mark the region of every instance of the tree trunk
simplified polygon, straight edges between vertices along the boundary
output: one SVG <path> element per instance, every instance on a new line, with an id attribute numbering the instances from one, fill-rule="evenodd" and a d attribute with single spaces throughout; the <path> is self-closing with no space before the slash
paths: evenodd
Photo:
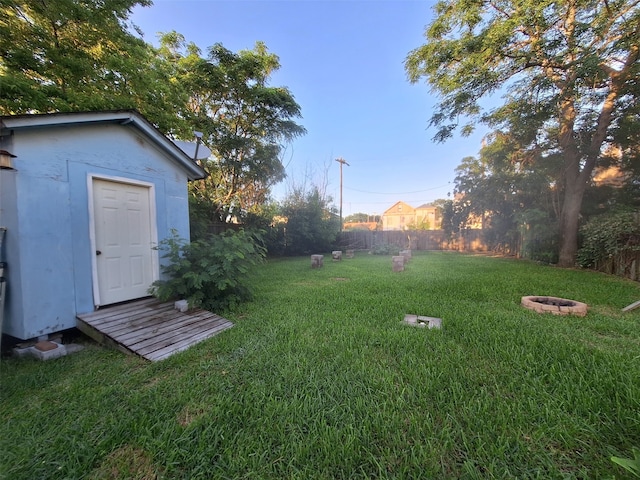
<path id="1" fill-rule="evenodd" d="M 560 220 L 560 245 L 558 265 L 564 267 L 571 267 L 575 265 L 576 256 L 578 247 L 578 240 L 579 218 L 584 193 L 586 189 L 586 182 L 582 181 L 582 176 L 576 177 L 567 177 L 565 183 L 565 191 Z"/>

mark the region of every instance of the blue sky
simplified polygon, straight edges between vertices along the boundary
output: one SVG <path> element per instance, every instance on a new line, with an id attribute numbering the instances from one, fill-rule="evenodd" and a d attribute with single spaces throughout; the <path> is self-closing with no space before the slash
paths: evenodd
<path id="1" fill-rule="evenodd" d="M 408 82 L 404 68 L 404 60 L 410 51 L 424 43 L 424 30 L 433 18 L 431 1 L 325 0 L 235 0 L 155 0 L 151 7 L 135 9 L 130 20 L 143 30 L 146 42 L 157 44 L 157 32 L 177 31 L 204 51 L 218 41 L 232 51 L 253 48 L 256 41 L 263 41 L 271 52 L 280 57 L 281 69 L 272 76 L 271 85 L 288 87 L 301 107 L 303 118 L 299 121 L 307 130 L 307 134 L 290 144 L 283 158 L 289 178 L 272 190 L 277 200 L 283 198 L 291 184 L 327 183 L 326 191 L 338 207 L 340 195 L 340 169 L 335 159 L 341 157 L 350 164 L 343 168 L 343 216 L 357 213 L 380 214 L 400 199 L 416 207 L 452 193 L 456 167 L 465 156 L 476 156 L 481 145 L 482 131 L 466 138 L 456 137 L 443 144 L 432 143 L 433 129 L 428 129 L 428 121 L 437 100 L 424 83 L 413 85 Z"/>

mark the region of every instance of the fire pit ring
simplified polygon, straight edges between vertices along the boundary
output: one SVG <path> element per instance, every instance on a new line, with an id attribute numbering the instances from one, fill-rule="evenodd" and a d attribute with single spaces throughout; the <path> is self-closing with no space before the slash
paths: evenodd
<path id="1" fill-rule="evenodd" d="M 588 305 L 584 303 L 556 297 L 546 296 L 523 296 L 520 303 L 526 308 L 533 310 L 539 313 L 551 313 L 557 315 L 566 315 L 571 314 L 579 316 L 585 316 L 587 313 Z"/>

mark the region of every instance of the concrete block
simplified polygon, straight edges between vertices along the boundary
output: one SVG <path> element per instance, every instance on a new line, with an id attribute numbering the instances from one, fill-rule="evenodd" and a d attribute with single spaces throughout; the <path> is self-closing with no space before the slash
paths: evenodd
<path id="1" fill-rule="evenodd" d="M 350 249 L 351 250 L 346 250 L 346 258 L 354 258 L 354 250 Z"/>
<path id="2" fill-rule="evenodd" d="M 323 265 L 323 255 L 319 255 L 317 254 L 315 255 L 311 255 L 311 268 L 321 268 Z"/>
<path id="3" fill-rule="evenodd" d="M 405 257 L 400 255 L 401 256 L 393 256 L 392 259 L 392 268 L 394 272 L 399 272 L 404 270 Z"/>
<path id="4" fill-rule="evenodd" d="M 179 300 L 174 303 L 174 308 L 180 312 L 183 312 L 181 313 L 187 312 L 189 308 L 187 300 Z"/>
<path id="5" fill-rule="evenodd" d="M 61 357 L 67 354 L 66 346 L 55 342 L 41 341 L 34 345 L 26 347 L 17 347 L 13 349 L 13 354 L 20 358 L 31 356 L 43 361 Z"/>
<path id="6" fill-rule="evenodd" d="M 42 361 L 45 361 L 57 358 L 83 350 L 84 346 L 77 344 L 71 344 L 65 345 L 61 343 L 48 341 L 40 341 L 34 345 L 28 346 L 17 347 L 13 349 L 13 355 L 19 358 L 22 358 L 30 356 Z"/>
<path id="7" fill-rule="evenodd" d="M 19 358 L 22 358 L 33 355 L 32 354 L 30 349 L 33 347 L 16 347 L 14 348 L 13 349 L 13 355 Z"/>
<path id="8" fill-rule="evenodd" d="M 399 252 L 400 255 L 404 257 L 405 257 L 405 263 L 409 261 L 412 257 L 412 253 L 410 249 L 408 250 L 403 250 Z"/>
<path id="9" fill-rule="evenodd" d="M 66 352 L 68 354 L 76 353 L 83 350 L 85 346 L 78 344 L 65 344 Z"/>
<path id="10" fill-rule="evenodd" d="M 432 328 L 440 329 L 442 324 L 442 319 L 434 317 L 421 316 L 417 315 L 407 314 L 404 318 L 402 323 L 412 326 L 416 327 L 433 329 Z"/>
<path id="11" fill-rule="evenodd" d="M 341 261 L 342 259 L 342 251 L 332 251 L 332 259 L 335 261 Z"/>
<path id="12" fill-rule="evenodd" d="M 36 347 L 32 347 L 32 355 L 36 358 L 43 361 L 49 360 L 61 357 L 66 355 L 67 351 L 65 345 L 57 344 L 57 348 L 49 350 L 43 351 L 40 350 Z"/>

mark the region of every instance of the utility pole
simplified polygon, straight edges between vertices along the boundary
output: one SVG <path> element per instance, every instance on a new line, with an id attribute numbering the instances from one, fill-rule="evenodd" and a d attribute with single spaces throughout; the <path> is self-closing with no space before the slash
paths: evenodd
<path id="1" fill-rule="evenodd" d="M 340 221 L 340 232 L 342 232 L 343 226 L 343 219 L 342 214 L 343 208 L 342 210 L 343 204 L 343 165 L 351 166 L 344 160 L 345 159 L 339 158 L 335 160 L 340 164 Z"/>

